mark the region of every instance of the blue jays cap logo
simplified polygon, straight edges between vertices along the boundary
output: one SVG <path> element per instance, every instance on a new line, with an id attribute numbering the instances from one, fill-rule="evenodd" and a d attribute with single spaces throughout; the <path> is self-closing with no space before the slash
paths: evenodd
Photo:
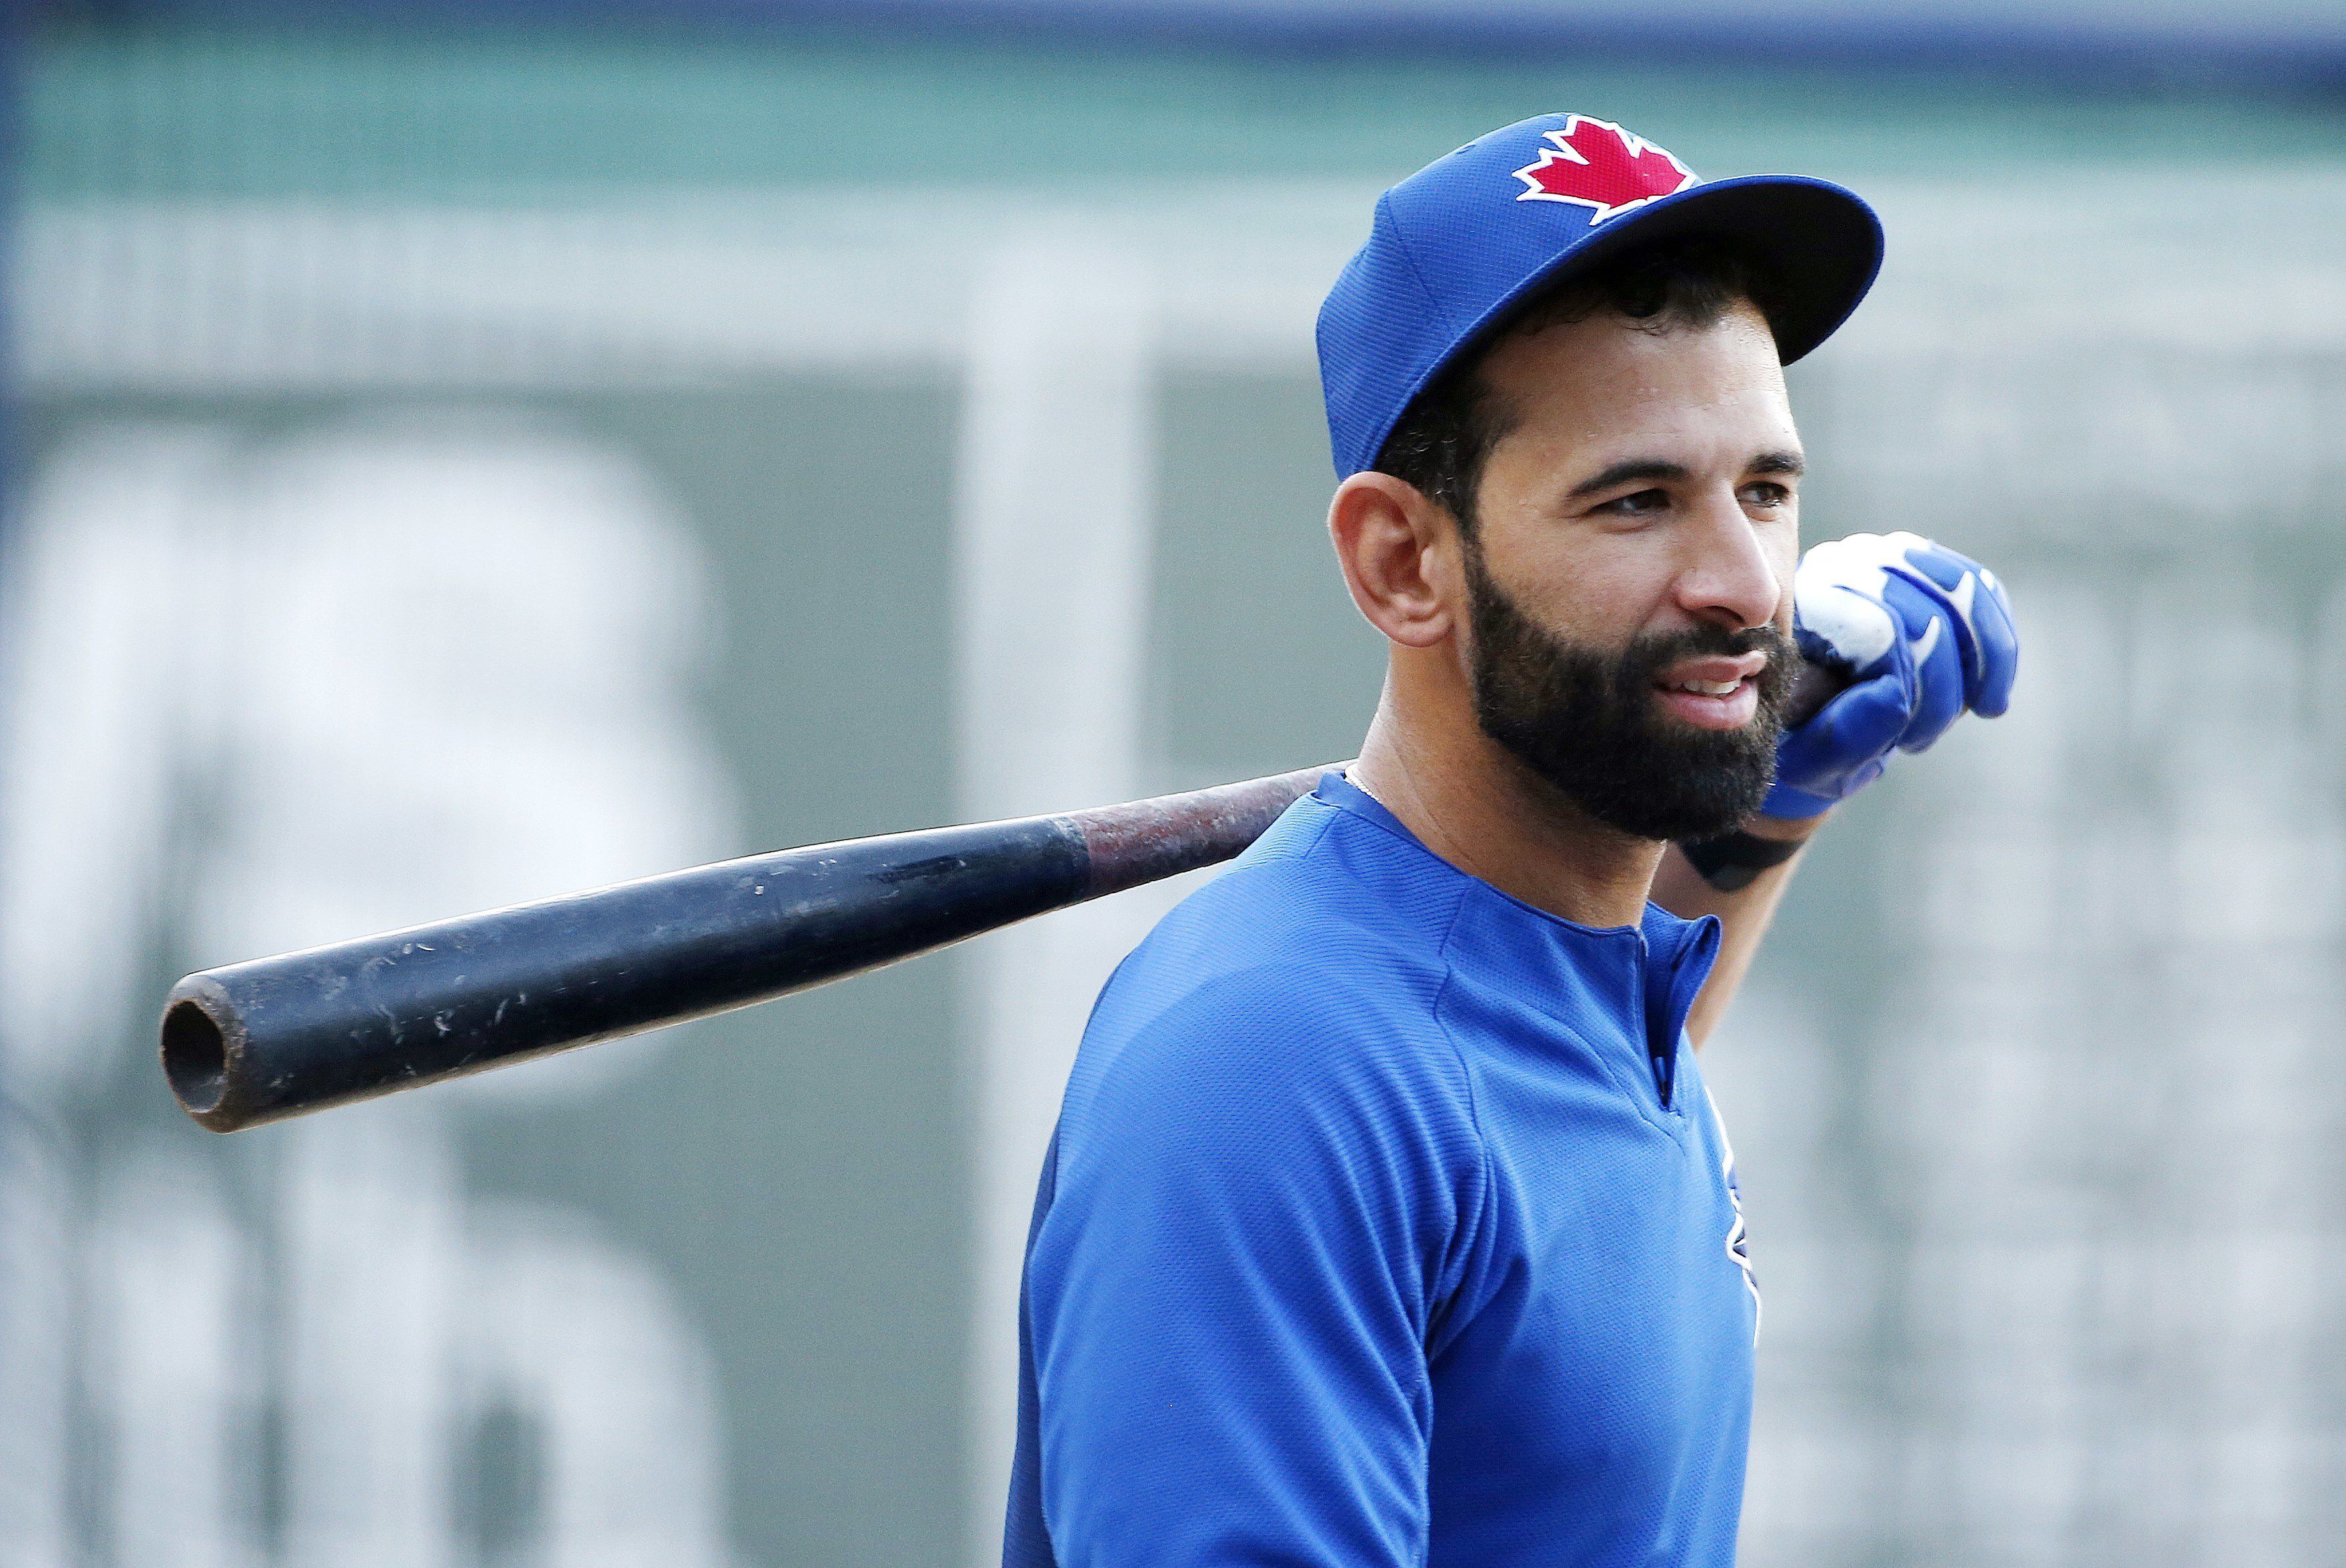
<path id="1" fill-rule="evenodd" d="M 1675 156 L 1613 123 L 1573 114 L 1562 130 L 1547 130 L 1536 161 L 1513 172 L 1525 188 L 1515 199 L 1574 203 L 1592 209 L 1590 227 L 1696 183 L 1695 176 Z"/>

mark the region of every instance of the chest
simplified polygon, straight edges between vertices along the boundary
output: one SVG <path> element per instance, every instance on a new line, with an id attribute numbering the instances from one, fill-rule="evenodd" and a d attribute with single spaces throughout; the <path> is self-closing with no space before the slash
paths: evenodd
<path id="1" fill-rule="evenodd" d="M 1658 1496 L 1739 1457 L 1748 1424 L 1758 1308 L 1725 1137 L 1690 1055 L 1681 1057 L 1665 1105 L 1641 1040 L 1627 1034 L 1599 1042 L 1533 1031 L 1478 1054 L 1474 1093 L 1493 1166 L 1483 1254 L 1462 1287 L 1457 1319 L 1438 1330 L 1431 1361 L 1437 1484 L 1447 1492 L 1491 1491 L 1494 1498 Z"/>

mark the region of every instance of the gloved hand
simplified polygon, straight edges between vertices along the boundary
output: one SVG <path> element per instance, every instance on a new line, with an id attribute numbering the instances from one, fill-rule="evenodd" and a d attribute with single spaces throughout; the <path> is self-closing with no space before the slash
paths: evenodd
<path id="1" fill-rule="evenodd" d="M 1852 683 L 1779 741 L 1776 782 L 1761 810 L 1777 818 L 1806 818 L 1821 813 L 1879 776 L 1894 748 L 1916 753 L 1929 747 L 1966 708 L 1990 718 L 2004 712 L 2017 666 L 2017 641 L 2009 598 L 1993 571 L 1912 532 L 1861 534 L 1815 545 L 1803 556 L 1794 577 L 1795 637 L 1805 658 L 1848 674 Z"/>

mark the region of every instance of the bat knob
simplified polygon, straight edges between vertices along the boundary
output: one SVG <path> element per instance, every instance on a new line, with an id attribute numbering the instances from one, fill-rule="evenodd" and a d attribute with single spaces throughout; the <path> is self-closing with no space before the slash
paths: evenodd
<path id="1" fill-rule="evenodd" d="M 1831 665 L 1802 658 L 1781 715 L 1781 727 L 1787 731 L 1807 721 L 1851 683 L 1851 673 Z"/>

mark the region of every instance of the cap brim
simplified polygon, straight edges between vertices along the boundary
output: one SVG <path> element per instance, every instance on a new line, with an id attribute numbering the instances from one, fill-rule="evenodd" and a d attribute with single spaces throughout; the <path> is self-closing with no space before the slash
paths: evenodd
<path id="1" fill-rule="evenodd" d="M 1753 176 L 1718 181 L 1658 199 L 1611 221 L 1534 279 L 1501 307 L 1502 312 L 1532 290 L 1560 280 L 1617 254 L 1665 240 L 1715 238 L 1749 255 L 1757 265 L 1756 300 L 1772 329 L 1782 361 L 1789 365 L 1818 347 L 1851 314 L 1871 288 L 1882 263 L 1883 239 L 1879 219 L 1855 193 L 1830 182 L 1796 176 Z"/>
<path id="2" fill-rule="evenodd" d="M 1716 238 L 1753 259 L 1761 276 L 1753 280 L 1758 304 L 1770 321 L 1782 363 L 1790 364 L 1820 345 L 1851 314 L 1869 290 L 1881 267 L 1884 241 L 1879 219 L 1861 197 L 1831 182 L 1798 176 L 1749 176 L 1700 185 L 1623 213 L 1524 280 L 1478 320 L 1441 363 L 1451 363 L 1533 294 L 1622 253 L 1668 240 Z M 1440 372 L 1437 364 L 1413 393 Z"/>

